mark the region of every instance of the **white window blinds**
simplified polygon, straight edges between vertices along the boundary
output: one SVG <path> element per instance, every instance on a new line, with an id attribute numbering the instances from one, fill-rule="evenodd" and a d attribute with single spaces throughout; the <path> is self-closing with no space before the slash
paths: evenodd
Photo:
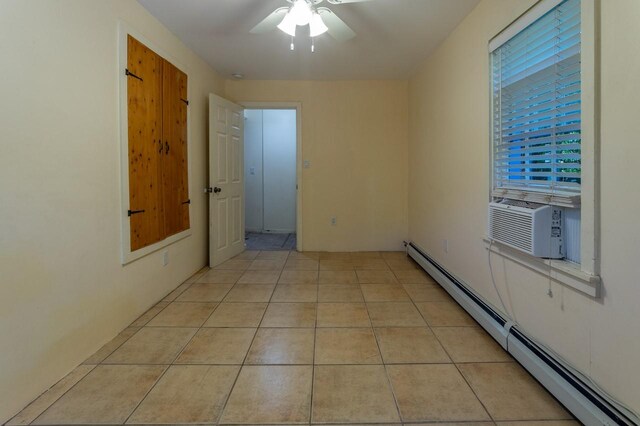
<path id="1" fill-rule="evenodd" d="M 493 131 L 493 195 L 569 205 L 579 204 L 581 177 L 581 76 L 580 61 L 581 37 L 579 0 L 566 0 L 553 8 L 491 52 L 492 70 Z"/>

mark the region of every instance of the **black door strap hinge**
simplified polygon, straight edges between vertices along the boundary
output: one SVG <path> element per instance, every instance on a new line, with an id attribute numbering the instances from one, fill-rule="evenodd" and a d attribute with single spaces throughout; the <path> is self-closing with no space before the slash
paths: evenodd
<path id="1" fill-rule="evenodd" d="M 144 79 L 134 74 L 127 69 L 125 69 L 125 75 L 130 76 L 137 79 L 141 81 Z"/>
<path id="2" fill-rule="evenodd" d="M 128 210 L 128 215 L 129 217 L 135 214 L 143 213 L 146 211 L 144 210 Z"/>
<path id="3" fill-rule="evenodd" d="M 183 206 L 185 204 L 190 204 L 191 202 L 189 198 L 187 201 L 182 202 Z"/>
<path id="4" fill-rule="evenodd" d="M 187 106 L 189 105 L 189 101 L 185 99 L 181 98 L 179 99 L 187 105 Z"/>

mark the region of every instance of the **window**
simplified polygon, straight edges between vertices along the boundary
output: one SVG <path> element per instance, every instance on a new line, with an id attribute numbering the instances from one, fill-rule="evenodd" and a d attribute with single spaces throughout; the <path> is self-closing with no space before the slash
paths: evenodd
<path id="1" fill-rule="evenodd" d="M 491 45 L 492 89 L 493 196 L 533 201 L 575 208 L 579 207 L 582 183 L 581 26 L 581 5 L 579 0 L 547 1 L 547 11 L 532 22 L 518 21 L 493 40 Z"/>
<path id="2" fill-rule="evenodd" d="M 599 44 L 599 11 L 594 0 L 540 0 L 489 42 L 491 65 L 491 200 L 506 198 L 556 205 L 564 207 L 564 239 L 567 257 L 562 260 L 541 259 L 518 255 L 500 247 L 490 248 L 493 252 L 513 260 L 557 281 L 594 297 L 600 296 L 600 262 L 599 251 L 600 237 L 599 138 L 600 66 L 598 58 Z"/>

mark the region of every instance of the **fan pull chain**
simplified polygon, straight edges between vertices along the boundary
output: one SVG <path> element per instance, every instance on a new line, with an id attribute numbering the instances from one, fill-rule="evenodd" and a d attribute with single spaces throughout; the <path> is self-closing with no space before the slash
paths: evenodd
<path id="1" fill-rule="evenodd" d="M 314 53 L 315 53 L 315 40 L 312 36 L 311 41 L 311 52 Z"/>
<path id="2" fill-rule="evenodd" d="M 290 50 L 293 51 L 295 50 L 294 38 L 292 35 L 291 39 Z"/>

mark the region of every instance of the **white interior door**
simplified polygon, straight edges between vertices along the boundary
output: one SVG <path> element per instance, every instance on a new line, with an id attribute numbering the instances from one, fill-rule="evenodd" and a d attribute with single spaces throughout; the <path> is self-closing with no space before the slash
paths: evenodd
<path id="1" fill-rule="evenodd" d="M 209 236 L 210 258 L 209 262 L 211 267 L 215 266 L 244 251 L 245 247 L 244 238 L 244 197 L 243 146 L 244 116 L 242 107 L 211 93 L 209 103 L 209 189 L 210 193 L 209 214 Z"/>

